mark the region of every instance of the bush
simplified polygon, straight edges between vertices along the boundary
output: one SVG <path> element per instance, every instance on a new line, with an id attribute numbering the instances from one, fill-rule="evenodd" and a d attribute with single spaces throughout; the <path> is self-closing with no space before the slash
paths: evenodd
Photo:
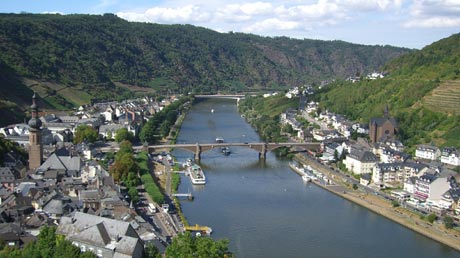
<path id="1" fill-rule="evenodd" d="M 436 215 L 432 213 L 433 214 L 429 214 L 426 218 L 428 222 L 433 223 L 437 218 L 437 216 Z"/>
<path id="2" fill-rule="evenodd" d="M 391 203 L 393 207 L 399 207 L 400 205 L 397 201 L 393 200 Z"/>
<path id="3" fill-rule="evenodd" d="M 443 219 L 444 225 L 446 229 L 452 229 L 454 225 L 454 221 L 452 217 L 446 216 Z"/>

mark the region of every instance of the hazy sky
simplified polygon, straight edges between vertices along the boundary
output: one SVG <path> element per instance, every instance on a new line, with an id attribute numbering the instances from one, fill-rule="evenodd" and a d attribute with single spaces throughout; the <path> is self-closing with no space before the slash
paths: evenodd
<path id="1" fill-rule="evenodd" d="M 17 13 L 21 12 L 75 14 L 73 13 L 94 14 L 113 13 L 129 21 L 151 22 L 165 24 L 191 24 L 208 28 L 222 32 L 227 32 L 231 31 L 249 33 L 266 36 L 285 36 L 302 39 L 344 40 L 349 42 L 373 45 L 390 45 L 413 48 L 421 48 L 438 40 L 460 32 L 460 0 L 263 0 L 259 1 L 221 0 L 97 0 L 93 1 L 87 0 L 1 0 L 0 13 Z"/>

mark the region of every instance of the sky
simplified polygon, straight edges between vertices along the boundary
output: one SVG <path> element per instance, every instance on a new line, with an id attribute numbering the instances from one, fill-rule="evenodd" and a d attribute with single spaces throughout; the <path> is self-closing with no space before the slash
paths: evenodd
<path id="1" fill-rule="evenodd" d="M 253 0 L 135 0 L 27 0 L 1 0 L 0 13 L 16 13 L 25 12 L 32 13 L 95 14 L 114 13 L 119 17 L 129 21 L 158 23 L 163 24 L 190 24 L 207 28 L 221 32 L 240 32 L 272 37 L 283 36 L 300 39 L 341 40 L 354 43 L 370 45 L 389 45 L 419 49 L 441 39 L 460 32 L 460 0 Z"/>

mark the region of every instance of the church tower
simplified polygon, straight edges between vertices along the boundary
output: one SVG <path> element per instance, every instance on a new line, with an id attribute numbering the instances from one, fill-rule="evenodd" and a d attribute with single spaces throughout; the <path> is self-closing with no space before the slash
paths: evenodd
<path id="1" fill-rule="evenodd" d="M 38 108 L 36 104 L 36 97 L 35 92 L 32 99 L 31 112 L 31 118 L 28 123 L 29 127 L 29 169 L 37 169 L 42 164 L 43 154 L 42 137 L 40 128 L 42 124 L 41 120 L 38 117 Z"/>

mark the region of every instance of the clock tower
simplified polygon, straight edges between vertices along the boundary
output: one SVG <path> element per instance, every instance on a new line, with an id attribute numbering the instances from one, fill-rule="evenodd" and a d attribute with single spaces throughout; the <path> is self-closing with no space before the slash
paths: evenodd
<path id="1" fill-rule="evenodd" d="M 29 169 L 34 170 L 38 168 L 42 164 L 43 154 L 42 138 L 41 131 L 41 127 L 42 123 L 38 116 L 38 108 L 36 102 L 36 95 L 35 92 L 32 98 L 31 113 L 31 118 L 28 123 L 29 127 Z"/>

